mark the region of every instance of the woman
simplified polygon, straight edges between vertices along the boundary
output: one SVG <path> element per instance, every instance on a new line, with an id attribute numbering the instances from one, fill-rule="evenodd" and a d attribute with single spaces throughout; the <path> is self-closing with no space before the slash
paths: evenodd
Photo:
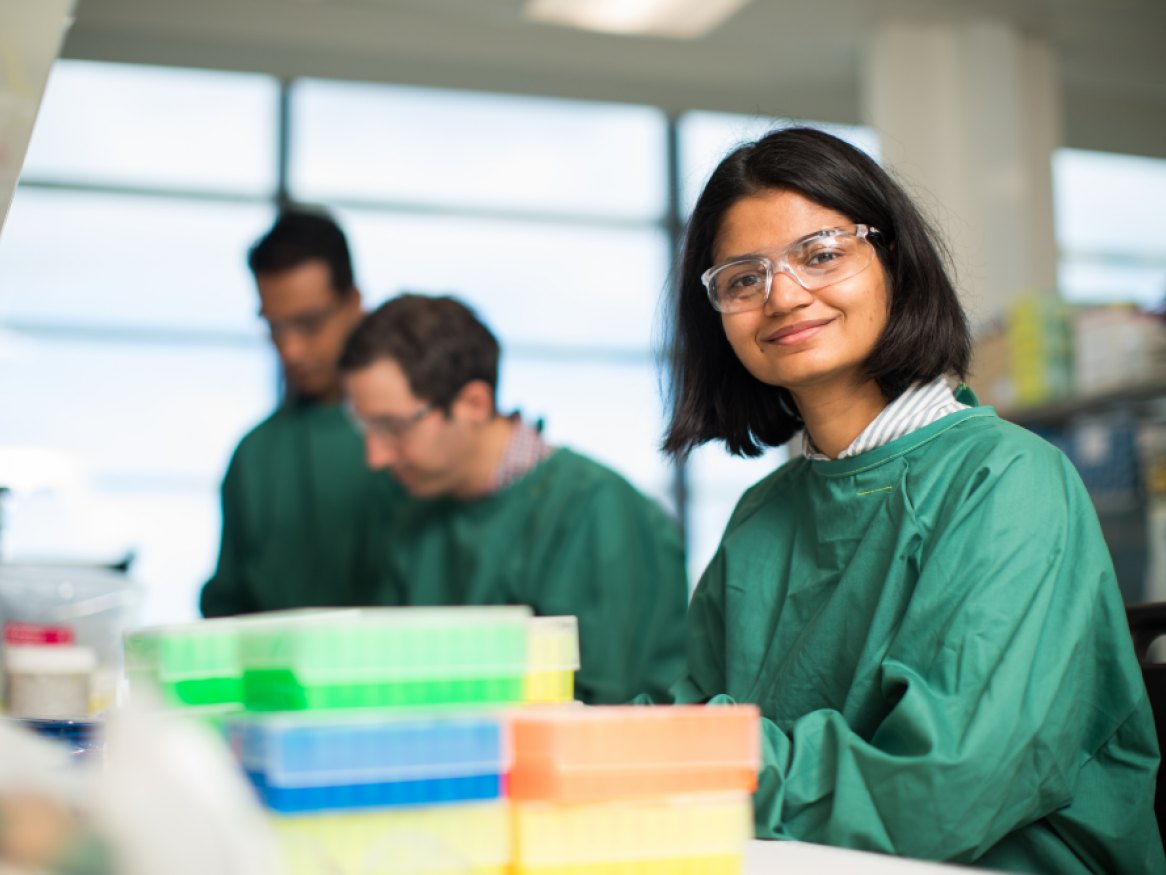
<path id="1" fill-rule="evenodd" d="M 933 234 L 903 191 L 867 155 L 820 131 L 796 128 L 778 131 L 733 152 L 715 171 L 692 214 L 685 246 L 675 321 L 674 402 L 665 448 L 679 456 L 703 442 L 722 439 L 732 452 L 751 456 L 804 430 L 805 457 L 790 461 L 744 494 L 691 601 L 688 675 L 673 689 L 678 702 L 756 702 L 763 712 L 764 756 L 756 799 L 756 833 L 1024 872 L 1165 872 L 1166 866 L 1152 808 L 1158 753 L 1150 707 L 1134 656 L 1112 565 L 1088 496 L 1069 462 L 1052 447 L 980 406 L 963 386 L 954 396 L 944 378 L 965 376 L 970 346 L 967 324 Z"/>

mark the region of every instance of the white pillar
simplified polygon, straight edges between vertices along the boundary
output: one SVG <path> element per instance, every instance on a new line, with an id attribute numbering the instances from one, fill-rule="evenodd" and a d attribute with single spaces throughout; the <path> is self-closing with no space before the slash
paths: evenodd
<path id="1" fill-rule="evenodd" d="M 64 33 L 71 20 L 70 14 L 75 0 L 0 0 L 0 229 L 2 229 L 17 182 L 41 99 L 51 67 L 56 59 Z"/>
<path id="2" fill-rule="evenodd" d="M 974 326 L 1002 313 L 1017 292 L 1055 289 L 1057 256 L 1053 226 L 1051 154 L 1060 145 L 1061 120 L 1052 49 L 1045 43 L 1024 37 L 1009 25 L 997 22 L 932 24 L 897 22 L 881 26 L 870 39 L 863 95 L 865 121 L 881 136 L 883 164 L 905 184 L 942 231 L 953 252 L 959 288 Z"/>

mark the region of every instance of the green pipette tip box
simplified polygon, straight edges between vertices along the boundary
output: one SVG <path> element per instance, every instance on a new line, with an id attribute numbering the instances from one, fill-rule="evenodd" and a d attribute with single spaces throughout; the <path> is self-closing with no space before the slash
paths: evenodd
<path id="1" fill-rule="evenodd" d="M 526 668 L 529 609 L 524 607 L 449 607 L 445 608 L 374 608 L 334 617 L 322 617 L 310 623 L 248 625 L 241 628 L 240 655 L 243 668 L 243 701 L 248 710 L 261 711 L 444 705 L 449 704 L 507 704 L 521 701 Z"/>

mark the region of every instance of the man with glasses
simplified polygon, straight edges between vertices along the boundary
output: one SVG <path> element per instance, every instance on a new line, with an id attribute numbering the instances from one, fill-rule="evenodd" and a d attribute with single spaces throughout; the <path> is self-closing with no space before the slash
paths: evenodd
<path id="1" fill-rule="evenodd" d="M 342 230 L 324 214 L 288 210 L 250 251 L 249 261 L 261 301 L 260 314 L 267 324 L 286 379 L 286 395 L 279 409 L 244 438 L 234 454 L 222 486 L 223 529 L 218 569 L 202 591 L 201 610 L 208 617 L 293 607 L 357 605 L 368 603 L 375 578 L 372 529 L 382 502 L 391 502 L 399 490 L 391 481 L 368 471 L 363 461 L 361 439 L 343 412 L 341 379 L 337 364 L 345 339 L 363 315 L 360 293 L 355 286 L 348 247 Z"/>
<path id="2" fill-rule="evenodd" d="M 663 693 L 683 670 L 687 591 L 681 533 L 659 508 L 612 471 L 567 449 L 548 446 L 538 431 L 517 416 L 500 415 L 495 405 L 499 350 L 496 339 L 468 308 L 452 298 L 404 295 L 389 301 L 367 317 L 350 336 L 340 361 L 353 416 L 364 433 L 368 466 L 385 470 L 410 494 L 394 505 L 384 528 L 386 566 L 378 603 L 406 605 L 529 604 L 539 615 L 576 615 L 579 620 L 582 666 L 576 681 L 576 697 L 588 703 L 619 703 L 641 692 Z"/>

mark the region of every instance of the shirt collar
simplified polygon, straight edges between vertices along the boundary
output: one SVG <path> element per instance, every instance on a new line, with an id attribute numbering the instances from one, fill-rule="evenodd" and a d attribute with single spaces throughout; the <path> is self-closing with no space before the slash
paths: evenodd
<path id="1" fill-rule="evenodd" d="M 968 406 L 957 401 L 945 377 L 939 376 L 932 381 L 916 383 L 882 410 L 872 421 L 837 458 L 842 459 L 870 451 Z M 803 431 L 803 454 L 812 461 L 830 461 L 829 457 L 819 451 L 814 444 L 808 431 Z"/>
<path id="2" fill-rule="evenodd" d="M 536 427 L 525 422 L 518 412 L 508 416 L 513 425 L 509 441 L 490 480 L 483 490 L 482 497 L 489 496 L 501 491 L 524 476 L 553 453 L 554 448 L 545 442 L 541 435 L 541 423 Z"/>

